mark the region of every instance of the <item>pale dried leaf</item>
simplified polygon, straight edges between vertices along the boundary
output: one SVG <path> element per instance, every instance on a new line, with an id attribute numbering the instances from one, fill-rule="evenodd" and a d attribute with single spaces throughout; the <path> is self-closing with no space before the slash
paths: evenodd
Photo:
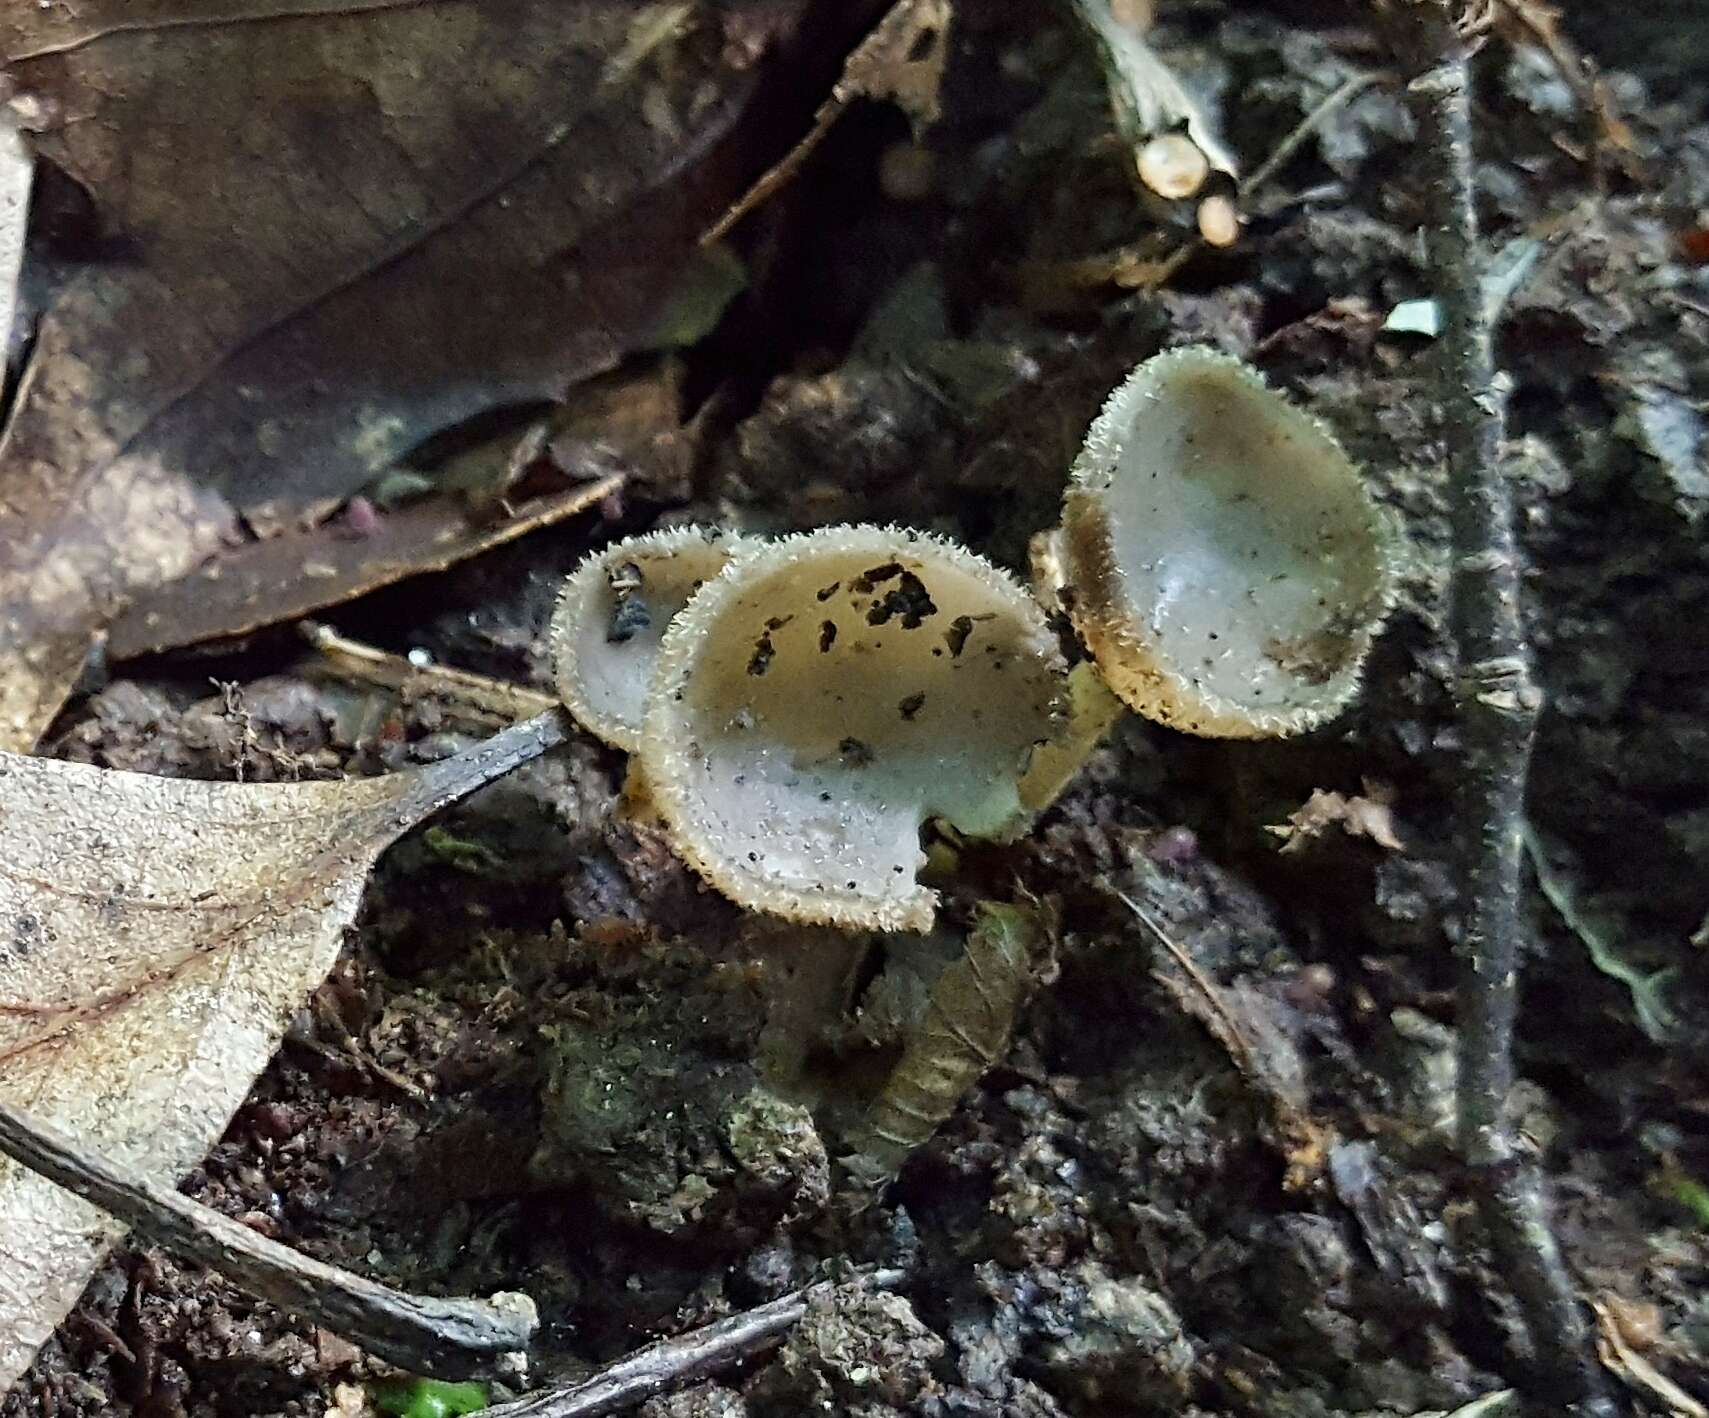
<path id="1" fill-rule="evenodd" d="M 15 126 L 0 115 L 0 374 L 5 371 L 16 307 L 17 283 L 25 244 L 30 196 L 33 178 L 33 159 Z"/>
<path id="2" fill-rule="evenodd" d="M 1600 1361 L 1634 1390 L 1651 1398 L 1660 1409 L 1676 1418 L 1709 1418 L 1709 1409 L 1661 1371 L 1626 1341 L 1609 1301 L 1613 1296 L 1602 1295 L 1592 1299 L 1590 1303 L 1597 1320 L 1596 1348 Z"/>
<path id="3" fill-rule="evenodd" d="M 516 726 L 465 754 L 416 771 L 356 782 L 240 786 L 165 779 L 0 753 L 0 1098 L 74 1133 L 105 1154 L 164 1182 L 175 1181 L 205 1155 L 273 1052 L 289 1020 L 331 967 L 377 853 L 421 818 L 564 739 L 567 721 L 555 714 Z M 110 1217 L 38 1177 L 0 1158 L 0 1393 L 15 1379 L 75 1300 L 106 1246 L 122 1229 Z"/>
<path id="4" fill-rule="evenodd" d="M 1397 834 L 1393 812 L 1394 793 L 1386 786 L 1366 781 L 1364 795 L 1349 795 L 1320 789 L 1314 790 L 1306 803 L 1290 815 L 1287 823 L 1269 826 L 1266 830 L 1283 839 L 1282 852 L 1287 853 L 1301 851 L 1307 843 L 1322 836 L 1330 827 L 1338 825 L 1349 836 L 1368 838 L 1383 848 L 1393 851 L 1404 850 L 1404 844 Z"/>

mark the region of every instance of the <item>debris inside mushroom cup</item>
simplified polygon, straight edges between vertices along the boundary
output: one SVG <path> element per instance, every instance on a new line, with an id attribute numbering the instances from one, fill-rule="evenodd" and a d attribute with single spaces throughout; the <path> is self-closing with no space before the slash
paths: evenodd
<path id="1" fill-rule="evenodd" d="M 632 752 L 639 742 L 648 688 L 666 628 L 700 586 L 721 572 L 740 538 L 716 528 L 688 527 L 648 533 L 622 540 L 587 558 L 566 581 L 558 599 L 548 636 L 552 670 L 557 691 L 578 723 L 611 745 Z"/>
<path id="2" fill-rule="evenodd" d="M 1335 716 L 1356 693 L 1362 664 L 1393 598 L 1393 536 L 1358 471 L 1325 427 L 1272 390 L 1244 363 L 1209 349 L 1172 350 L 1143 364 L 1111 396 L 1088 434 L 1065 498 L 1062 553 L 1072 619 L 1111 688 L 1140 713 L 1191 733 L 1223 737 L 1260 737 L 1305 731 Z"/>
<path id="3" fill-rule="evenodd" d="M 1012 578 L 969 551 L 923 534 L 870 526 L 841 526 L 746 547 L 693 598 L 666 633 L 637 756 L 677 850 L 709 883 L 744 906 L 801 921 L 889 930 L 926 930 L 932 924 L 936 893 L 918 882 L 921 825 L 937 817 L 965 835 L 1002 838 L 1019 833 L 1031 819 L 1017 788 L 1037 747 L 1057 732 L 1065 666 L 1041 608 Z"/>

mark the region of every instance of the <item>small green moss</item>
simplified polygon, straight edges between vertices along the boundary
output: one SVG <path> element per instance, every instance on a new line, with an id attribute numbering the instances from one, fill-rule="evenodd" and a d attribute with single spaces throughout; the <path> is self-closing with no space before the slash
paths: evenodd
<path id="1" fill-rule="evenodd" d="M 451 1383 L 423 1378 L 412 1378 L 376 1384 L 369 1391 L 375 1404 L 382 1412 L 401 1418 L 445 1418 L 477 1412 L 487 1407 L 488 1395 L 484 1385 L 472 1382 Z"/>
<path id="2" fill-rule="evenodd" d="M 1668 1165 L 1651 1179 L 1651 1189 L 1657 1194 L 1671 1201 L 1691 1214 L 1698 1227 L 1709 1230 L 1709 1186 L 1674 1165 Z"/>
<path id="3" fill-rule="evenodd" d="M 430 853 L 440 861 L 457 869 L 476 875 L 481 875 L 501 869 L 504 865 L 502 858 L 490 848 L 481 843 L 460 837 L 441 826 L 431 826 L 423 833 L 423 842 Z"/>

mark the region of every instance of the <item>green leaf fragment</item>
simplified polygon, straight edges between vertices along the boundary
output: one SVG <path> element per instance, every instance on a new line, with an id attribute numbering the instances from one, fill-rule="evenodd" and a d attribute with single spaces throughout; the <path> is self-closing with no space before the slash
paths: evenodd
<path id="1" fill-rule="evenodd" d="M 1653 1179 L 1654 1189 L 1690 1213 L 1699 1227 L 1709 1229 L 1709 1187 L 1690 1175 L 1674 1167 L 1667 1167 Z"/>
<path id="2" fill-rule="evenodd" d="M 444 1418 L 477 1412 L 488 1406 L 488 1395 L 485 1385 L 473 1382 L 443 1382 L 419 1377 L 376 1384 L 369 1390 L 375 1405 L 383 1412 L 399 1418 Z"/>
<path id="3" fill-rule="evenodd" d="M 1680 1021 L 1667 995 L 1680 973 L 1675 967 L 1647 971 L 1627 961 L 1616 942 L 1613 926 L 1582 906 L 1572 883 L 1555 867 L 1551 856 L 1558 850 L 1546 845 L 1534 828 L 1527 827 L 1522 838 L 1541 892 L 1566 925 L 1580 938 L 1597 970 L 1623 985 L 1630 994 L 1637 1024 L 1648 1039 L 1665 1044 L 1676 1035 Z"/>
<path id="4" fill-rule="evenodd" d="M 423 833 L 423 842 L 428 851 L 437 859 L 457 869 L 477 875 L 500 869 L 504 866 L 503 859 L 490 848 L 480 842 L 459 837 L 441 826 L 432 826 Z"/>

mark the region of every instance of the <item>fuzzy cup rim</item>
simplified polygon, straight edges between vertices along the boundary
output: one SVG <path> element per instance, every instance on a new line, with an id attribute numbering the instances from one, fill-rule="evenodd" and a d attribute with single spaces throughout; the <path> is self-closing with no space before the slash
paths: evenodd
<path id="1" fill-rule="evenodd" d="M 589 680 L 582 667 L 584 644 L 575 632 L 596 597 L 606 588 L 611 569 L 620 558 L 653 555 L 671 556 L 685 550 L 723 551 L 727 560 L 745 540 L 739 534 L 697 524 L 682 527 L 653 530 L 615 541 L 583 558 L 559 589 L 548 629 L 548 659 L 555 690 L 571 714 L 581 726 L 611 746 L 633 754 L 638 748 L 646 706 L 643 700 L 640 714 L 632 721 L 616 712 L 595 706 L 588 697 Z"/>
<path id="2" fill-rule="evenodd" d="M 857 929 L 925 931 L 932 927 L 938 894 L 909 874 L 891 898 L 825 884 L 810 895 L 789 883 L 761 889 L 731 856 L 722 858 L 696 814 L 687 739 L 691 732 L 677 708 L 678 698 L 711 646 L 709 632 L 756 583 L 799 567 L 808 557 L 893 559 L 900 553 L 936 561 L 987 590 L 1016 621 L 1022 642 L 1055 681 L 1047 716 L 1052 734 L 1060 729 L 1064 708 L 1065 666 L 1044 610 L 1027 590 L 1002 569 L 959 544 L 930 533 L 872 524 L 840 524 L 740 546 L 720 574 L 705 584 L 668 628 L 655 670 L 637 756 L 647 775 L 651 796 L 675 852 L 709 884 L 742 907 L 801 922 Z"/>
<path id="3" fill-rule="evenodd" d="M 1338 715 L 1356 697 L 1369 651 L 1396 595 L 1396 539 L 1394 529 L 1366 485 L 1361 472 L 1327 426 L 1271 386 L 1245 363 L 1208 346 L 1189 346 L 1156 355 L 1137 366 L 1109 396 L 1093 422 L 1072 469 L 1063 512 L 1063 551 L 1072 594 L 1069 615 L 1109 684 L 1135 711 L 1166 725 L 1205 737 L 1252 738 L 1297 734 L 1318 727 Z M 1367 533 L 1371 591 L 1347 609 L 1346 649 L 1332 674 L 1317 686 L 1311 700 L 1282 711 L 1242 701 L 1199 684 L 1147 630 L 1145 607 L 1136 598 L 1136 579 L 1116 555 L 1111 515 L 1103 503 L 1105 489 L 1118 475 L 1141 403 L 1181 373 L 1200 373 L 1225 380 L 1243 397 L 1258 401 L 1257 414 L 1280 421 L 1289 431 L 1316 446 L 1344 480 L 1353 515 Z"/>

